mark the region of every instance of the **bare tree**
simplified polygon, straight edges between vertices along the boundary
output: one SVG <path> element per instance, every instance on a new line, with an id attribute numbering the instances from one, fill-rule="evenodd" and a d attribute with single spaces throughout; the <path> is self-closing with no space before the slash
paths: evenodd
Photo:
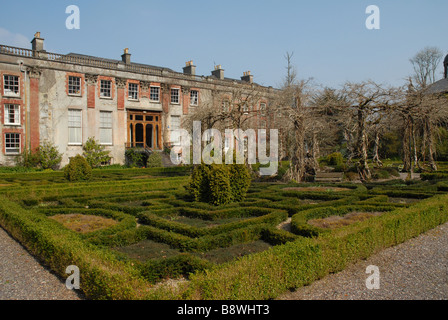
<path id="1" fill-rule="evenodd" d="M 419 89 L 423 89 L 436 81 L 436 71 L 440 63 L 443 56 L 443 52 L 439 48 L 435 47 L 426 47 L 420 51 L 413 57 L 409 60 L 413 66 L 413 68 L 415 73 L 413 77 L 417 84 Z"/>

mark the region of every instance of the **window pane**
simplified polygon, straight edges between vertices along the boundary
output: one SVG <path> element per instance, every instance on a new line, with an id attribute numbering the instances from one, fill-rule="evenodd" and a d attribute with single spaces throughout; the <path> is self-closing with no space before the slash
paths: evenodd
<path id="1" fill-rule="evenodd" d="M 100 96 L 103 97 L 111 97 L 111 90 L 112 84 L 111 86 L 111 81 L 107 80 L 101 80 L 100 89 Z"/>
<path id="2" fill-rule="evenodd" d="M 10 154 L 15 154 L 20 153 L 20 134 L 16 133 L 6 133 L 5 136 L 5 153 Z"/>
<path id="3" fill-rule="evenodd" d="M 18 76 L 4 75 L 4 93 L 6 94 L 19 95 L 19 78 Z"/>
<path id="4" fill-rule="evenodd" d="M 179 102 L 179 89 L 171 89 L 171 103 L 178 104 Z"/>
<path id="5" fill-rule="evenodd" d="M 69 139 L 68 139 L 70 144 L 81 144 L 82 142 L 82 114 L 81 110 L 69 110 L 68 123 L 69 135 Z"/>
<path id="6" fill-rule="evenodd" d="M 100 143 L 103 144 L 112 144 L 112 112 L 111 112 L 104 111 L 100 112 Z"/>
<path id="7" fill-rule="evenodd" d="M 13 105 L 7 104 L 9 105 L 5 105 L 4 110 L 5 110 L 4 117 L 4 123 L 7 125 L 20 125 L 20 106 L 18 105 Z"/>
<path id="8" fill-rule="evenodd" d="M 80 95 L 81 93 L 81 78 L 79 77 L 69 76 L 68 92 L 69 94 Z"/>
<path id="9" fill-rule="evenodd" d="M 159 94 L 160 88 L 158 87 L 150 87 L 150 100 L 153 101 L 159 101 Z"/>

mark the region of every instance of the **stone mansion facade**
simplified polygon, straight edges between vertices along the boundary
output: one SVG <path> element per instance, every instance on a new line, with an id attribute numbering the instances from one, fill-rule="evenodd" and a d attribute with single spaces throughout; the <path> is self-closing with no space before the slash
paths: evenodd
<path id="1" fill-rule="evenodd" d="M 182 120 L 185 116 L 235 88 L 258 90 L 262 97 L 253 107 L 254 113 L 268 106 L 275 93 L 276 89 L 259 85 L 253 82 L 253 76 L 247 71 L 239 80 L 224 78 L 224 70 L 216 65 L 210 76 L 197 76 L 192 61 L 187 62 L 181 73 L 170 69 L 131 62 L 131 54 L 125 49 L 120 61 L 77 54 L 57 54 L 44 51 L 44 40 L 37 32 L 32 40 L 32 49 L 17 48 L 0 44 L 0 166 L 14 165 L 16 156 L 26 150 L 34 150 L 45 141 L 53 143 L 63 155 L 62 166 L 68 163 L 69 158 L 82 153 L 82 145 L 92 136 L 109 150 L 114 164 L 123 164 L 125 160 L 125 150 L 132 147 L 145 148 L 151 150 L 159 150 L 177 143 L 177 138 L 170 132 L 181 127 Z"/>

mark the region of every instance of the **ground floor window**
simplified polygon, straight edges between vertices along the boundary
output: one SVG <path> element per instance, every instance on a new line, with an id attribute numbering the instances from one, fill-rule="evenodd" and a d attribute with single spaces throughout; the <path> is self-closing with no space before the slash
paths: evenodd
<path id="1" fill-rule="evenodd" d="M 113 144 L 112 119 L 112 112 L 105 111 L 101 111 L 100 114 L 100 143 L 104 145 L 111 145 Z"/>
<path id="2" fill-rule="evenodd" d="M 68 110 L 68 130 L 69 128 L 68 136 L 68 140 L 69 144 L 76 145 L 81 145 L 82 143 L 82 111 L 80 110 Z"/>

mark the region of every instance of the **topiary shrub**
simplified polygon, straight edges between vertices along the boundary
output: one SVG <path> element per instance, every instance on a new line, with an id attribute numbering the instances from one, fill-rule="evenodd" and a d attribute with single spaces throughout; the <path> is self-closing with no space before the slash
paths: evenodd
<path id="1" fill-rule="evenodd" d="M 88 163 L 92 168 L 98 168 L 102 163 L 106 163 L 110 162 L 111 158 L 109 155 L 110 152 L 106 150 L 104 146 L 99 144 L 94 138 L 90 137 L 83 146 L 83 155 Z"/>
<path id="2" fill-rule="evenodd" d="M 84 180 L 82 181 L 90 180 L 92 173 L 92 168 L 84 157 L 80 155 L 78 155 L 72 158 L 71 157 L 69 164 L 65 167 L 64 171 L 64 175 L 67 180 L 72 181 L 77 181 Z"/>
<path id="3" fill-rule="evenodd" d="M 148 157 L 146 167 L 149 168 L 153 168 L 162 167 L 162 155 L 159 153 L 161 152 L 152 152 Z"/>
<path id="4" fill-rule="evenodd" d="M 186 188 L 195 201 L 205 202 L 216 205 L 220 205 L 244 200 L 251 183 L 251 177 L 249 169 L 244 165 L 233 164 L 231 165 L 220 164 L 222 165 L 214 164 L 208 165 L 203 163 L 194 168 L 189 182 Z"/>
<path id="5" fill-rule="evenodd" d="M 244 200 L 247 192 L 251 184 L 251 177 L 250 172 L 247 167 L 243 164 L 234 164 L 230 165 L 229 164 L 230 182 L 232 197 L 233 202 L 240 202 Z"/>
<path id="6" fill-rule="evenodd" d="M 39 160 L 41 168 L 44 169 L 50 169 L 55 170 L 59 169 L 60 164 L 62 159 L 62 154 L 60 153 L 55 145 L 49 142 L 44 142 L 40 147 L 39 145 L 38 154 Z"/>

